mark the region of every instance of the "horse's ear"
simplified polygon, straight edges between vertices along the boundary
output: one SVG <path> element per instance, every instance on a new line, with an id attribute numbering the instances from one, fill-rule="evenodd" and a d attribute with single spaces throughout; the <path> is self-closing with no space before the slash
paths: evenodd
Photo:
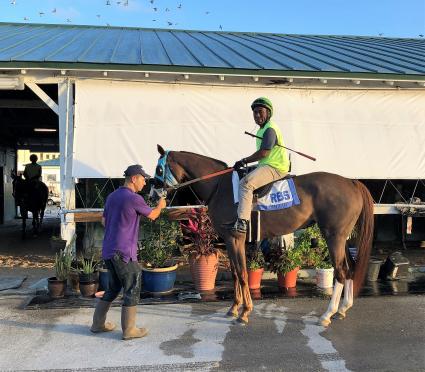
<path id="1" fill-rule="evenodd" d="M 161 145 L 157 144 L 157 147 L 158 151 L 162 157 L 165 153 L 165 151 Z"/>

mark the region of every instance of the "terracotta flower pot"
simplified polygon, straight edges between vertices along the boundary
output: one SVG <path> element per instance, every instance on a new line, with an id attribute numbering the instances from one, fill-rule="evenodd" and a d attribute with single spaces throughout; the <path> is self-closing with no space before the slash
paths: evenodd
<path id="1" fill-rule="evenodd" d="M 79 284 L 81 295 L 84 297 L 93 297 L 97 291 L 98 285 L 98 283 L 96 282 L 80 282 Z"/>
<path id="2" fill-rule="evenodd" d="M 211 290 L 215 288 L 215 280 L 217 275 L 218 269 L 218 254 L 211 254 L 213 255 L 206 256 L 202 255 L 198 257 L 192 256 L 189 259 L 190 269 L 195 287 L 198 291 L 206 291 Z"/>
<path id="3" fill-rule="evenodd" d="M 253 290 L 258 289 L 261 287 L 261 283 L 262 277 L 264 270 L 264 268 L 258 268 L 260 269 L 252 270 L 248 270 L 248 284 L 250 289 Z"/>
<path id="4" fill-rule="evenodd" d="M 48 278 L 48 292 L 51 298 L 60 298 L 64 297 L 65 290 L 66 286 L 66 280 L 59 280 L 55 277 L 52 277 Z"/>
<path id="5" fill-rule="evenodd" d="M 79 277 L 78 273 L 74 272 L 70 272 L 68 278 L 68 285 L 70 289 L 74 292 L 78 293 L 80 292 L 79 287 Z"/>
<path id="6" fill-rule="evenodd" d="M 299 268 L 298 267 L 293 270 L 283 274 L 284 273 L 279 273 L 277 274 L 278 280 L 278 286 L 281 288 L 291 288 L 296 286 L 297 274 L 299 270 Z"/>

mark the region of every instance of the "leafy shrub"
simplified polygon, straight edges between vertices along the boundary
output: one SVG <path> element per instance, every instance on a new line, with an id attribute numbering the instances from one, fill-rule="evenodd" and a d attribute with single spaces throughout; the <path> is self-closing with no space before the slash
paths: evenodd
<path id="1" fill-rule="evenodd" d="M 138 251 L 138 258 L 148 267 L 157 268 L 161 268 L 170 266 L 174 252 L 178 250 L 178 241 L 183 236 L 178 222 L 169 220 L 166 212 L 164 212 L 157 220 L 153 221 L 146 219 L 142 220 L 142 225 L 141 238 Z"/>
<path id="2" fill-rule="evenodd" d="M 197 257 L 203 255 L 207 256 L 211 254 L 218 254 L 219 250 L 214 245 L 218 238 L 218 235 L 213 226 L 210 218 L 205 208 L 199 208 L 190 210 L 189 218 L 187 222 L 181 222 L 180 224 L 183 231 L 183 235 L 185 239 L 193 244 L 184 249 L 184 254 L 193 255 Z"/>
<path id="3" fill-rule="evenodd" d="M 306 268 L 328 268 L 332 267 L 330 260 L 327 244 L 321 233 L 321 232 L 317 224 L 315 224 L 307 228 L 302 231 L 295 240 L 295 247 L 301 252 L 302 258 L 302 266 Z"/>

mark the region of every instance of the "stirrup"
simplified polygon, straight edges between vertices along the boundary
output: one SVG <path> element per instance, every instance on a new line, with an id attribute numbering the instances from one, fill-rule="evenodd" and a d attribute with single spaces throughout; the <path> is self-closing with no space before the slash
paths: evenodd
<path id="1" fill-rule="evenodd" d="M 236 231 L 240 233 L 247 233 L 248 221 L 243 219 L 238 218 L 235 223 L 232 227 L 231 229 L 232 231 Z"/>

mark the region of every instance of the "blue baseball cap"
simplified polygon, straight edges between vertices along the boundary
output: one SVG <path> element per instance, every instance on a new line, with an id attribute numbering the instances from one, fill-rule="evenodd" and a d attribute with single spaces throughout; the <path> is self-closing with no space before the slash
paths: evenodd
<path id="1" fill-rule="evenodd" d="M 130 165 L 124 172 L 124 176 L 128 177 L 137 175 L 141 175 L 146 178 L 150 178 L 150 175 L 149 175 L 144 171 L 142 166 L 138 164 L 134 164 L 136 165 Z"/>

